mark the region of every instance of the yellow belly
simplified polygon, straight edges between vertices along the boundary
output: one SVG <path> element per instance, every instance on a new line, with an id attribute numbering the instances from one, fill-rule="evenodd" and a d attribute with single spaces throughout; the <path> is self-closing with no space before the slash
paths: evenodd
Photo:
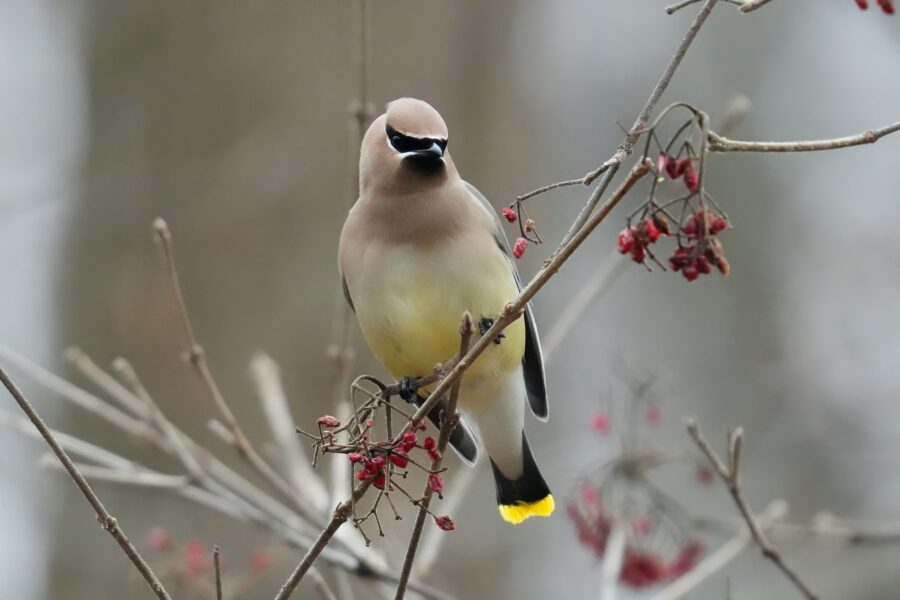
<path id="1" fill-rule="evenodd" d="M 463 243 L 426 253 L 407 246 L 385 249 L 369 258 L 379 267 L 365 271 L 379 277 L 367 277 L 360 290 L 359 300 L 354 297 L 357 314 L 364 336 L 373 352 L 386 369 L 396 378 L 429 374 L 437 364 L 455 355 L 459 348 L 459 326 L 464 312 L 469 310 L 477 324 L 483 317 L 496 318 L 506 304 L 519 293 L 507 259 L 495 248 Z M 508 327 L 500 344 L 491 345 L 467 372 L 467 378 L 496 375 L 516 369 L 523 358 L 525 338 L 523 322 L 519 320 Z"/>

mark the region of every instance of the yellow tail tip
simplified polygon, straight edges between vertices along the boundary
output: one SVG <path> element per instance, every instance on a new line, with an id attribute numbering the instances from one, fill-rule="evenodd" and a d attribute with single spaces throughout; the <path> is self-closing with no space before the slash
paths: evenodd
<path id="1" fill-rule="evenodd" d="M 551 515 L 555 508 L 555 503 L 552 495 L 548 495 L 539 501 L 527 503 L 522 502 L 511 505 L 499 505 L 498 507 L 501 515 L 504 520 L 512 524 L 520 524 L 525 520 L 533 516 L 539 516 L 546 517 Z"/>

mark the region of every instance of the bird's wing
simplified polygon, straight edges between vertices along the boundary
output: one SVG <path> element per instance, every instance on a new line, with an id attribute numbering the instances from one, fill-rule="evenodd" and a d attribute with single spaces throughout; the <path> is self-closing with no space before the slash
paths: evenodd
<path id="1" fill-rule="evenodd" d="M 524 315 L 526 332 L 525 349 L 523 360 L 523 369 L 528 399 L 532 411 L 537 418 L 546 421 L 549 415 L 549 411 L 543 359 L 539 336 L 530 301 L 526 306 Z M 495 222 L 494 235 L 497 244 L 507 257 L 519 289 L 523 287 L 521 277 L 510 255 L 508 239 L 504 231 L 499 217 L 494 209 L 484 196 L 473 186 L 466 181 L 466 186 L 476 201 L 480 202 L 485 209 L 491 214 Z"/>

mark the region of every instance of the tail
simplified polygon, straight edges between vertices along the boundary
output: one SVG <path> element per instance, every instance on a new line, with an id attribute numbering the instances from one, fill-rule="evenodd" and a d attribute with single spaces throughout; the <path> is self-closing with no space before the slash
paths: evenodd
<path id="1" fill-rule="evenodd" d="M 522 435 L 522 445 L 523 467 L 522 473 L 517 480 L 509 480 L 491 459 L 491 464 L 496 484 L 498 507 L 502 517 L 506 521 L 513 524 L 518 524 L 533 516 L 550 516 L 554 510 L 555 506 L 554 500 L 549 489 L 534 460 L 526 437 L 523 430 Z"/>

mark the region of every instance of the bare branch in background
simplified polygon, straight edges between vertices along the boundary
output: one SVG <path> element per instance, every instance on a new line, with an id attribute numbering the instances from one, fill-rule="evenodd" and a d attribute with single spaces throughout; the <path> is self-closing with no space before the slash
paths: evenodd
<path id="1" fill-rule="evenodd" d="M 30 403 L 10 379 L 4 369 L 0 368 L 0 381 L 47 443 L 94 511 L 102 529 L 110 534 L 141 575 L 155 595 L 161 600 L 171 600 L 170 596 L 157 576 L 130 541 L 116 519 L 108 511 L 42 419 Z"/>
<path id="2" fill-rule="evenodd" d="M 773 142 L 742 141 L 729 139 L 710 131 L 709 136 L 709 150 L 713 152 L 766 152 L 779 153 L 824 151 L 874 143 L 883 137 L 900 130 L 900 122 L 896 122 L 889 125 L 850 136 L 828 139 L 808 141 Z"/>
<path id="3" fill-rule="evenodd" d="M 278 364 L 266 354 L 260 353 L 251 360 L 250 372 L 256 384 L 260 402 L 285 468 L 296 491 L 320 513 L 324 514 L 329 501 L 328 491 L 321 479 L 312 468 L 308 457 L 296 433 L 293 417 L 282 384 Z"/>
<path id="4" fill-rule="evenodd" d="M 817 596 L 792 568 L 788 566 L 778 551 L 767 538 L 744 497 L 740 482 L 740 463 L 743 440 L 743 434 L 740 428 L 733 430 L 729 434 L 729 444 L 727 461 L 723 461 L 716 453 L 703 435 L 696 420 L 690 419 L 687 424 L 687 429 L 692 438 L 725 484 L 748 526 L 754 541 L 762 551 L 763 555 L 775 565 L 808 600 L 816 600 Z"/>
<path id="5" fill-rule="evenodd" d="M 684 597 L 698 586 L 724 568 L 744 551 L 753 541 L 753 537 L 748 527 L 743 526 L 734 536 L 715 551 L 708 555 L 691 570 L 652 597 L 652 600 L 677 600 Z M 762 530 L 767 530 L 786 515 L 788 507 L 786 503 L 780 500 L 775 500 L 755 519 Z"/>
<path id="6" fill-rule="evenodd" d="M 609 537 L 601 568 L 601 587 L 600 600 L 615 600 L 617 593 L 619 579 L 626 545 L 625 524 L 618 522 L 613 524 L 612 531 Z"/>

